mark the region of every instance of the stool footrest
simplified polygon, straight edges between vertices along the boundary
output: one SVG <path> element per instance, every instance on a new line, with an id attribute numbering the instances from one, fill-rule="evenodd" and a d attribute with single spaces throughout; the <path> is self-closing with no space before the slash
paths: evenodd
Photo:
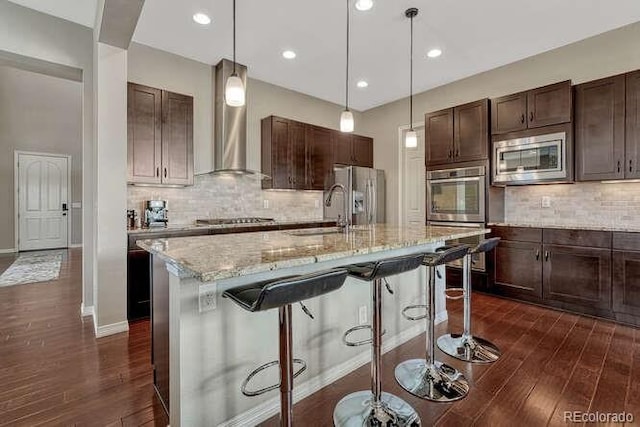
<path id="1" fill-rule="evenodd" d="M 448 288 L 450 289 L 445 289 L 444 294 L 445 294 L 445 298 L 449 300 L 457 300 L 462 299 L 465 297 L 466 293 L 463 288 Z"/>
<path id="2" fill-rule="evenodd" d="M 348 335 L 357 331 L 366 329 L 371 330 L 371 325 L 360 325 L 351 328 L 346 331 L 343 335 L 343 341 L 345 345 L 353 347 L 358 346 L 370 344 L 372 343 L 372 338 L 367 339 L 358 341 L 350 341 L 347 339 Z M 386 330 L 382 330 L 382 335 L 386 334 Z"/>
<path id="3" fill-rule="evenodd" d="M 422 304 L 418 305 L 410 305 L 404 308 L 401 313 L 402 315 L 405 319 L 413 321 L 420 320 L 427 318 L 428 314 L 426 313 L 422 315 L 416 316 L 412 316 L 407 313 L 408 311 L 418 309 L 423 309 L 428 310 L 428 305 Z"/>
<path id="4" fill-rule="evenodd" d="M 257 390 L 247 390 L 247 387 L 252 378 L 261 372 L 265 370 L 274 366 L 279 366 L 279 361 L 275 360 L 262 365 L 257 368 L 249 374 L 247 378 L 243 382 L 241 387 L 241 391 L 244 395 L 249 397 L 258 396 L 270 391 L 274 390 L 280 387 L 280 383 L 273 385 Z M 301 359 L 293 359 L 293 363 L 296 364 L 301 365 L 299 369 L 293 373 L 293 378 L 295 379 L 306 370 L 307 366 L 305 361 Z"/>

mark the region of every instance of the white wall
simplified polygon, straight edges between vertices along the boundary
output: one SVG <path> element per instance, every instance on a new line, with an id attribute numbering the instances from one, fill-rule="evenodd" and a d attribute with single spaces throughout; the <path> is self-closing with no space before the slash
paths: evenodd
<path id="1" fill-rule="evenodd" d="M 94 213 L 92 209 L 93 203 L 93 81 L 93 34 L 91 29 L 26 8 L 7 1 L 0 1 L 0 51 L 10 52 L 35 59 L 76 68 L 82 70 L 83 94 L 83 209 L 83 223 L 82 227 L 83 241 L 83 302 L 85 306 L 93 306 L 93 281 L 94 275 L 93 258 Z"/>
<path id="2" fill-rule="evenodd" d="M 488 97 L 495 97 L 533 88 L 560 81 L 570 79 L 575 84 L 640 68 L 640 22 L 632 25 L 544 53 L 419 94 L 414 97 L 414 122 L 423 121 L 426 113 Z M 374 166 L 386 170 L 387 180 L 387 212 L 389 222 L 397 222 L 398 189 L 398 127 L 408 124 L 409 105 L 407 98 L 366 111 L 363 115 L 365 133 L 374 138 Z"/>

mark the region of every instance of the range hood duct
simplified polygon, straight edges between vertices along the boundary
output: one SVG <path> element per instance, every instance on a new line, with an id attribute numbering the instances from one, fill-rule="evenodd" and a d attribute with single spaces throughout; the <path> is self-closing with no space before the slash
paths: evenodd
<path id="1" fill-rule="evenodd" d="M 225 101 L 225 85 L 228 78 L 234 71 L 234 62 L 223 58 L 215 67 L 214 131 L 214 174 L 262 175 L 261 173 L 247 169 L 247 103 L 239 107 L 228 106 Z M 247 85 L 247 66 L 236 63 L 235 69 L 236 73 L 243 83 L 246 91 Z"/>

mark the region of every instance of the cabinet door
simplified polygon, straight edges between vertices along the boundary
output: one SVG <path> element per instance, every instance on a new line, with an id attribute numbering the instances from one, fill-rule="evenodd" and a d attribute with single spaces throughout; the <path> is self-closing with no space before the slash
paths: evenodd
<path id="1" fill-rule="evenodd" d="M 447 109 L 441 111 L 425 114 L 425 156 L 427 165 L 434 165 L 446 163 L 453 160 L 454 150 L 453 138 L 454 136 L 454 109 Z"/>
<path id="2" fill-rule="evenodd" d="M 486 159 L 488 155 L 489 138 L 488 123 L 488 99 L 478 101 L 460 106 L 454 108 L 454 160 L 457 162 L 465 161 L 482 160 Z"/>
<path id="3" fill-rule="evenodd" d="M 289 120 L 272 117 L 271 138 L 271 168 L 272 188 L 277 189 L 290 189 L 292 184 L 291 169 L 289 159 Z"/>
<path id="4" fill-rule="evenodd" d="M 291 174 L 291 184 L 290 188 L 295 189 L 305 189 L 306 181 L 306 131 L 304 123 L 294 122 L 290 122 L 289 129 L 289 146 Z"/>
<path id="5" fill-rule="evenodd" d="M 163 114 L 162 131 L 162 184 L 193 185 L 193 97 L 162 91 L 162 110 Z"/>
<path id="6" fill-rule="evenodd" d="M 335 134 L 336 141 L 335 143 L 334 162 L 339 164 L 350 165 L 353 163 L 353 158 L 352 141 L 353 135 L 346 133 L 336 131 Z"/>
<path id="7" fill-rule="evenodd" d="M 373 166 L 373 139 L 371 138 L 356 135 L 352 135 L 352 139 L 353 165 L 358 166 L 372 168 Z"/>
<path id="8" fill-rule="evenodd" d="M 501 241 L 495 250 L 494 273 L 494 287 L 497 293 L 517 297 L 526 297 L 536 299 L 542 298 L 542 276 L 541 245 L 537 243 L 509 241 Z"/>
<path id="9" fill-rule="evenodd" d="M 611 306 L 611 249 L 578 247 L 555 245 L 543 245 L 544 253 L 544 263 L 543 294 L 545 300 L 567 303 L 580 306 L 585 306 L 591 309 L 600 309 L 609 310 Z"/>
<path id="10" fill-rule="evenodd" d="M 523 92 L 517 94 L 509 95 L 491 100 L 491 119 L 492 123 L 491 130 L 491 134 L 500 134 L 528 129 L 526 117 L 527 109 L 527 93 Z"/>
<path id="11" fill-rule="evenodd" d="M 333 163 L 333 142 L 332 133 L 330 130 L 313 126 L 308 126 L 307 131 L 307 188 L 314 190 L 322 190 L 327 189 L 332 185 Z"/>
<path id="12" fill-rule="evenodd" d="M 571 81 L 566 81 L 555 84 L 546 86 L 529 91 L 527 97 L 528 128 L 533 128 L 570 122 L 572 109 L 572 94 Z"/>
<path id="13" fill-rule="evenodd" d="M 594 181 L 624 178 L 625 114 L 625 76 L 621 75 L 575 86 L 575 139 L 577 175 L 578 181 Z"/>
<path id="14" fill-rule="evenodd" d="M 162 118 L 162 107 L 161 90 L 135 84 L 129 82 L 128 90 L 128 183 L 136 183 L 157 184 L 161 183 L 162 152 L 161 148 L 162 144 L 161 132 Z"/>
<path id="15" fill-rule="evenodd" d="M 127 258 L 127 317 L 129 321 L 148 317 L 150 313 L 150 254 L 143 250 L 134 250 L 128 251 Z"/>
<path id="16" fill-rule="evenodd" d="M 640 316 L 640 252 L 613 251 L 613 311 L 638 316 Z"/>
<path id="17" fill-rule="evenodd" d="M 640 166 L 638 162 L 640 159 L 640 70 L 626 75 L 626 145 L 625 168 L 625 178 L 640 179 Z"/>

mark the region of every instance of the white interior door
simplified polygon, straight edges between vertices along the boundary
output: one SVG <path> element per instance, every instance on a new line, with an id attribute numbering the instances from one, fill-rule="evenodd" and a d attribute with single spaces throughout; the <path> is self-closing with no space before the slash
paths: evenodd
<path id="1" fill-rule="evenodd" d="M 64 157 L 19 153 L 18 158 L 18 238 L 19 250 L 32 250 L 58 248 L 67 248 L 68 241 L 68 158 Z"/>
<path id="2" fill-rule="evenodd" d="M 418 143 L 416 148 L 408 148 L 404 146 L 404 138 L 406 131 L 402 131 L 400 143 L 402 148 L 402 174 L 403 214 L 402 218 L 405 225 L 425 225 L 426 221 L 426 197 L 424 127 L 415 127 L 418 138 Z"/>

